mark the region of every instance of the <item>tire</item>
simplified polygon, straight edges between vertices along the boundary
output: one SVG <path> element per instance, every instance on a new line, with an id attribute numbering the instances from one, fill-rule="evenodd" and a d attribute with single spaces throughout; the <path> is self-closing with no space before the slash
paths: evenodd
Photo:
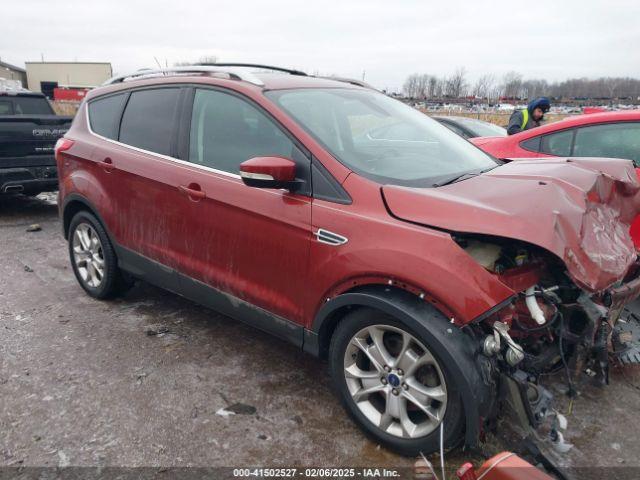
<path id="1" fill-rule="evenodd" d="M 329 352 L 329 366 L 333 383 L 343 405 L 349 414 L 368 436 L 398 453 L 409 456 L 432 453 L 440 450 L 440 424 L 443 424 L 444 449 L 450 449 L 459 445 L 463 438 L 465 419 L 464 411 L 456 382 L 446 365 L 436 358 L 425 337 L 410 329 L 393 317 L 379 311 L 362 307 L 342 318 L 332 337 Z M 381 344 L 384 351 L 377 348 Z"/>
<path id="2" fill-rule="evenodd" d="M 98 299 L 108 299 L 122 293 L 130 288 L 134 284 L 129 276 L 120 270 L 117 265 L 117 258 L 112 244 L 104 228 L 94 215 L 86 211 L 80 211 L 71 220 L 69 230 L 68 245 L 70 259 L 75 276 L 83 289 L 91 296 Z"/>

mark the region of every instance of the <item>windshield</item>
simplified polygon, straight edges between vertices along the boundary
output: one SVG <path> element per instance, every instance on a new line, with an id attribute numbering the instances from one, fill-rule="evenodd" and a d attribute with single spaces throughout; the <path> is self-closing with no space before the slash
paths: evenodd
<path id="1" fill-rule="evenodd" d="M 445 127 L 415 109 L 375 91 L 336 88 L 332 89 L 303 89 L 270 91 L 265 94 L 293 117 L 337 159 L 351 169 L 365 177 L 380 183 L 410 186 L 433 186 L 447 179 L 467 173 L 477 173 L 497 166 L 496 162 L 489 156 Z"/>
<path id="2" fill-rule="evenodd" d="M 505 128 L 480 120 L 464 118 L 461 118 L 457 120 L 466 128 L 474 133 L 476 137 L 505 136 L 507 136 L 507 131 Z"/>

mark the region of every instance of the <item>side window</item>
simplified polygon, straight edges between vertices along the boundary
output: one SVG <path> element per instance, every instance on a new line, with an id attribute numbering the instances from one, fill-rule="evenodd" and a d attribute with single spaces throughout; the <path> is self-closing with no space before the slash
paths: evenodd
<path id="1" fill-rule="evenodd" d="M 540 145 L 540 151 L 551 155 L 562 156 L 570 156 L 574 132 L 573 128 L 543 136 Z"/>
<path id="2" fill-rule="evenodd" d="M 171 143 L 175 131 L 176 111 L 178 104 L 179 88 L 162 88 L 157 89 L 133 91 L 126 106 L 121 123 L 119 141 L 126 144 L 150 151 L 165 155 L 171 155 Z"/>
<path id="3" fill-rule="evenodd" d="M 526 150 L 533 152 L 539 152 L 540 150 L 541 137 L 540 136 L 536 136 L 520 142 L 520 147 Z"/>
<path id="4" fill-rule="evenodd" d="M 191 123 L 189 157 L 190 162 L 231 173 L 238 174 L 240 163 L 257 156 L 280 156 L 295 160 L 297 156 L 295 145 L 266 115 L 249 103 L 233 95 L 214 90 L 197 89 L 195 95 Z"/>
<path id="5" fill-rule="evenodd" d="M 90 124 L 92 131 L 99 135 L 110 139 L 117 140 L 118 134 L 118 128 L 123 107 L 127 97 L 127 93 L 121 93 L 119 94 L 97 99 L 90 102 L 88 106 Z"/>
<path id="6" fill-rule="evenodd" d="M 577 130 L 573 156 L 606 157 L 629 159 L 633 161 L 636 166 L 640 166 L 640 123 L 632 122 L 627 123 L 607 124 L 584 127 Z"/>
<path id="7" fill-rule="evenodd" d="M 464 138 L 469 138 L 469 135 L 458 126 L 452 123 L 446 122 L 442 122 L 442 124 L 460 136 Z"/>
<path id="8" fill-rule="evenodd" d="M 12 104 L 10 101 L 6 100 L 0 100 L 0 115 L 12 115 L 13 113 L 13 109 Z"/>

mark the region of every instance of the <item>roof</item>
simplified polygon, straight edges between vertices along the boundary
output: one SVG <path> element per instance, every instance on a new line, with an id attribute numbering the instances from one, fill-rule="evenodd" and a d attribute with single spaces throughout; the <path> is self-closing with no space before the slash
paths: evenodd
<path id="1" fill-rule="evenodd" d="M 22 68 L 16 66 L 0 61 L 0 67 L 2 67 L 19 72 L 24 73 L 26 73 L 26 70 Z"/>
<path id="2" fill-rule="evenodd" d="M 341 81 L 310 76 L 282 74 L 276 73 L 258 73 L 252 74 L 261 81 L 261 85 L 242 80 L 225 78 L 214 74 L 199 74 L 184 73 L 164 75 L 160 74 L 151 77 L 145 76 L 111 84 L 107 84 L 88 92 L 87 100 L 106 93 L 118 91 L 140 86 L 163 85 L 179 83 L 197 83 L 236 87 L 261 91 L 288 89 L 313 88 L 329 88 L 362 89 L 362 87 Z M 145 75 L 143 71 L 138 73 Z"/>
<path id="3" fill-rule="evenodd" d="M 264 90 L 274 90 L 300 88 L 363 88 L 344 79 L 334 79 L 321 77 L 277 74 L 264 73 L 255 75 L 264 82 Z"/>
<path id="4" fill-rule="evenodd" d="M 25 62 L 25 65 L 34 64 L 75 64 L 82 65 L 86 64 L 91 65 L 107 65 L 111 66 L 111 62 L 88 62 L 66 61 L 31 61 L 29 62 Z"/>
<path id="5" fill-rule="evenodd" d="M 18 91 L 6 91 L 0 90 L 0 96 L 21 97 L 45 97 L 45 95 L 41 93 L 37 92 L 33 92 L 24 90 Z"/>

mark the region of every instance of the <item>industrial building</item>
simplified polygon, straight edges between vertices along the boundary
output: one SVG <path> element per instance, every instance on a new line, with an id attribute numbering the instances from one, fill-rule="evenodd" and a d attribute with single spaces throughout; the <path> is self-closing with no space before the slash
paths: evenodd
<path id="1" fill-rule="evenodd" d="M 26 70 L 22 68 L 0 61 L 0 78 L 5 79 L 19 81 L 22 86 L 26 88 L 27 84 L 27 79 Z"/>
<path id="2" fill-rule="evenodd" d="M 54 89 L 61 87 L 73 89 L 83 90 L 101 85 L 104 81 L 113 76 L 111 64 L 106 62 L 25 62 L 26 67 L 27 87 L 31 91 L 44 93 L 47 97 L 52 99 L 54 96 Z"/>

